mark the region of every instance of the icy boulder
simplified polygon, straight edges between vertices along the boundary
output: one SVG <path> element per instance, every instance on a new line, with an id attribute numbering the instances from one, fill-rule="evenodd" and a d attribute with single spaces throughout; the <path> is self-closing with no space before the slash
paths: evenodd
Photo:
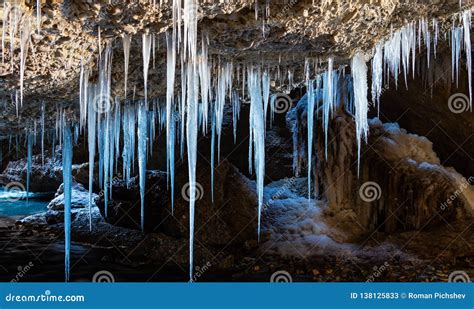
<path id="1" fill-rule="evenodd" d="M 409 133 L 394 123 L 383 124 L 377 118 L 369 122 L 370 133 L 367 145 L 362 143 L 360 169 L 358 169 L 357 150 L 354 121 L 351 115 L 339 111 L 330 122 L 328 128 L 327 158 L 325 152 L 324 132 L 320 124 L 314 127 L 315 142 L 313 160 L 317 166 L 313 174 L 315 195 L 327 199 L 331 215 L 335 215 L 353 213 L 349 216 L 357 219 L 354 223 L 368 231 L 380 231 L 389 232 L 419 229 L 454 220 L 472 214 L 474 203 L 473 178 L 466 179 L 452 168 L 443 166 L 433 149 L 432 143 L 425 137 Z M 295 134 L 296 146 L 305 143 L 306 126 L 304 108 L 295 117 L 298 124 Z M 296 163 L 304 161 L 296 159 Z"/>
<path id="2" fill-rule="evenodd" d="M 43 165 L 43 163 L 40 155 L 32 156 L 31 180 L 30 187 L 30 192 L 54 192 L 62 182 L 61 160 L 61 156 L 57 154 L 54 158 L 50 157 L 45 157 Z M 27 159 L 23 158 L 15 161 L 10 161 L 3 172 L 0 176 L 0 183 L 6 184 L 16 182 L 23 184 L 26 188 L 27 168 Z"/>
<path id="3" fill-rule="evenodd" d="M 257 240 L 257 199 L 255 187 L 255 183 L 240 173 L 237 168 L 226 160 L 222 160 L 215 168 L 214 195 L 213 200 L 210 178 L 210 168 L 203 164 L 197 176 L 195 227 L 195 238 L 202 243 L 216 245 L 224 245 L 230 242 L 239 243 L 252 239 Z M 181 239 L 187 237 L 189 220 L 189 192 L 188 173 L 186 165 L 181 165 L 176 172 L 176 177 L 174 203 L 174 210 L 171 206 L 170 193 L 167 189 L 166 173 L 158 171 L 147 171 L 145 194 L 145 232 L 161 232 L 171 237 Z M 112 198 L 108 204 L 108 213 L 106 221 L 114 225 L 139 230 L 140 226 L 140 197 L 138 185 L 138 177 L 133 177 L 128 187 L 123 181 L 115 181 L 112 188 Z M 103 216 L 104 214 L 104 202 L 103 195 L 100 195 L 96 202 Z"/>
<path id="4" fill-rule="evenodd" d="M 89 204 L 89 193 L 82 185 L 78 183 L 74 183 L 72 187 L 71 204 L 71 208 L 87 208 Z M 53 210 L 64 210 L 64 203 L 63 184 L 61 184 L 58 190 L 55 195 L 55 198 L 47 205 L 48 209 Z M 98 196 L 93 193 L 93 201 Z"/>

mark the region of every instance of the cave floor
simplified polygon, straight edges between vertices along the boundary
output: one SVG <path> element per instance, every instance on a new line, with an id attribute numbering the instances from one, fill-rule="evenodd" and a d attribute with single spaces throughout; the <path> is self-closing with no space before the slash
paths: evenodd
<path id="1" fill-rule="evenodd" d="M 405 282 L 429 281 L 438 282 L 447 281 L 449 274 L 455 271 L 463 271 L 472 277 L 474 273 L 474 223 L 456 221 L 433 228 L 387 235 L 380 233 L 369 234 L 364 240 L 352 245 L 352 249 L 330 254 L 318 254 L 283 256 L 262 252 L 261 248 L 243 250 L 239 248 L 230 248 L 227 253 L 230 261 L 225 268 L 216 268 L 202 269 L 195 281 L 269 281 L 272 274 L 278 271 L 288 272 L 293 281 L 310 282 L 314 281 L 329 282 L 350 281 Z M 61 235 L 50 232 L 16 228 L 14 220 L 3 217 L 0 221 L 0 244 L 3 253 L 0 257 L 0 281 L 8 281 L 17 278 L 19 273 L 24 273 L 17 281 L 64 281 L 64 243 Z M 93 247 L 73 242 L 71 253 L 71 281 L 89 281 L 97 271 L 106 270 L 113 274 L 116 281 L 188 281 L 187 269 L 172 260 L 163 265 L 125 264 L 119 262 L 127 252 L 127 248 Z M 25 265 L 34 265 L 26 271 Z"/>

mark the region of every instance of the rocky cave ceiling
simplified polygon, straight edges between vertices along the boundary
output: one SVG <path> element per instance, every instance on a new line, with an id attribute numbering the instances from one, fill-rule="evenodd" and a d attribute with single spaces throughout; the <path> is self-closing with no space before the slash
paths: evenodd
<path id="1" fill-rule="evenodd" d="M 409 22 L 436 19 L 441 28 L 440 32 L 450 27 L 453 15 L 461 10 L 459 0 L 414 1 L 396 0 L 362 0 L 340 1 L 332 0 L 312 1 L 282 0 L 265 2 L 220 0 L 222 1 L 200 1 L 198 12 L 198 36 L 209 38 L 209 54 L 215 61 L 232 59 L 233 63 L 263 63 L 280 69 L 285 76 L 290 69 L 296 81 L 303 80 L 304 59 L 319 59 L 323 66 L 328 56 L 333 56 L 337 64 L 346 64 L 357 49 L 371 54 L 374 45 L 395 30 Z M 16 118 L 16 108 L 4 109 L 0 129 L 4 133 L 24 126 L 20 118 L 38 118 L 39 102 L 44 100 L 49 114 L 53 114 L 57 103 L 78 106 L 79 80 L 82 61 L 96 71 L 99 52 L 110 41 L 114 47 L 112 78 L 114 95 L 124 98 L 123 87 L 124 72 L 122 40 L 123 34 L 131 34 L 132 38 L 128 83 L 137 97 L 143 96 L 143 78 L 141 44 L 141 33 L 146 32 L 155 33 L 155 49 L 152 66 L 149 72 L 149 97 L 162 97 L 166 88 L 166 51 L 165 32 L 170 31 L 172 24 L 171 0 L 154 5 L 152 1 L 137 1 L 41 0 L 41 31 L 37 32 L 34 25 L 27 54 L 24 77 L 24 104 Z M 13 55 L 10 51 L 9 35 L 5 35 L 2 61 L 0 65 L 0 94 L 3 98 L 3 104 L 12 104 L 12 94 L 20 88 L 20 37 L 16 35 Z M 24 14 L 36 17 L 36 1 L 16 1 Z M 5 16 L 3 6 L 0 10 L 0 16 Z M 469 4 L 462 4 L 462 9 L 469 8 Z"/>

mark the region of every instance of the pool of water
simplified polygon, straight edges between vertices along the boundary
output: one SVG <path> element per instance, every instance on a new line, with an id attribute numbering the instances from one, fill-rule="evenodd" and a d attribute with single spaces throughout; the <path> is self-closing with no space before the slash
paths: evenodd
<path id="1" fill-rule="evenodd" d="M 5 188 L 0 188 L 0 216 L 7 217 L 14 217 L 16 218 L 30 215 L 46 211 L 48 203 L 53 197 L 53 193 L 29 193 L 22 191 L 13 191 L 5 190 Z"/>

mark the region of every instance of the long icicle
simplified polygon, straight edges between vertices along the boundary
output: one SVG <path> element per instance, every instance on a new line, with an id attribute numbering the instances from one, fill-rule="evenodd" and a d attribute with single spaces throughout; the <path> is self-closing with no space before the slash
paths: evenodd
<path id="1" fill-rule="evenodd" d="M 88 140 L 89 162 L 89 200 L 88 204 L 89 212 L 89 229 L 92 230 L 92 197 L 93 191 L 94 169 L 94 160 L 96 148 L 96 127 L 97 125 L 96 112 L 94 108 L 94 97 L 98 95 L 97 86 L 94 86 L 93 90 L 90 91 L 88 101 Z"/>
<path id="2" fill-rule="evenodd" d="M 129 66 L 130 50 L 131 40 L 131 36 L 127 34 L 123 34 L 122 40 L 123 44 L 124 58 L 124 98 L 125 100 L 127 96 L 128 76 Z"/>
<path id="3" fill-rule="evenodd" d="M 262 86 L 261 88 L 262 79 L 260 69 L 252 67 L 248 71 L 249 74 L 248 79 L 248 90 L 251 101 L 250 112 L 250 127 L 253 138 L 254 166 L 257 180 L 256 180 L 258 200 L 258 240 L 260 240 L 261 220 L 261 215 L 263 203 L 263 189 L 264 183 L 265 161 L 265 127 L 263 109 Z"/>
<path id="4" fill-rule="evenodd" d="M 63 167 L 63 176 L 64 208 L 64 222 L 65 244 L 65 282 L 69 281 L 70 275 L 70 256 L 71 234 L 71 204 L 72 182 L 72 157 L 73 153 L 72 148 L 72 140 L 71 133 L 70 129 L 68 125 L 64 124 L 63 133 L 63 149 L 62 153 Z"/>
<path id="5" fill-rule="evenodd" d="M 186 56 L 187 108 L 187 129 L 186 133 L 187 141 L 188 163 L 190 197 L 189 200 L 189 233 L 190 237 L 189 248 L 189 271 L 190 281 L 193 282 L 194 250 L 194 222 L 196 195 L 196 174 L 197 152 L 198 116 L 199 76 L 197 62 L 197 13 L 198 5 L 197 0 L 184 0 L 184 55 Z"/>
<path id="6" fill-rule="evenodd" d="M 144 232 L 145 214 L 145 188 L 146 170 L 147 148 L 147 109 L 145 100 L 139 103 L 138 116 L 138 149 L 139 171 L 139 181 L 141 204 L 141 228 Z"/>
<path id="7" fill-rule="evenodd" d="M 32 155 L 33 139 L 33 135 L 30 131 L 27 135 L 27 183 L 26 185 L 27 195 L 26 197 L 27 201 L 29 200 L 30 190 L 30 183 L 32 164 Z"/>
<path id="8" fill-rule="evenodd" d="M 20 35 L 20 104 L 22 107 L 23 103 L 24 80 L 24 76 L 26 67 L 26 62 L 29 44 L 31 31 L 31 26 L 30 19 L 26 18 L 22 25 Z"/>
<path id="9" fill-rule="evenodd" d="M 466 66 L 468 74 L 468 84 L 470 104 L 470 110 L 472 111 L 472 69 L 471 36 L 470 34 L 472 14 L 471 10 L 466 10 L 463 14 L 464 41 L 465 50 L 466 56 Z"/>
<path id="10" fill-rule="evenodd" d="M 167 31 L 166 35 L 167 51 L 167 78 L 166 101 L 166 135 L 167 171 L 170 176 L 168 179 L 168 184 L 171 180 L 172 212 L 174 214 L 174 139 L 174 131 L 172 135 L 171 130 L 174 130 L 174 124 L 170 123 L 175 120 L 171 118 L 174 116 L 174 107 L 173 105 L 175 81 L 176 55 L 176 41 L 175 35 L 174 31 L 171 37 Z"/>
<path id="11" fill-rule="evenodd" d="M 41 108 L 41 152 L 42 166 L 44 166 L 44 149 L 45 131 L 45 103 L 46 102 L 42 101 Z"/>
<path id="12" fill-rule="evenodd" d="M 307 147 L 308 151 L 308 191 L 308 199 L 311 200 L 311 183 L 312 161 L 313 139 L 314 118 L 315 98 L 314 84 L 313 86 L 314 81 L 308 79 L 307 80 L 308 96 L 307 94 L 308 103 L 307 110 L 308 132 L 308 143 Z"/>
<path id="13" fill-rule="evenodd" d="M 142 39 L 142 43 L 143 63 L 143 67 L 144 85 L 144 89 L 145 105 L 147 105 L 148 88 L 147 84 L 148 80 L 148 75 L 150 58 L 151 46 L 151 35 L 149 34 L 143 34 Z"/>
<path id="14" fill-rule="evenodd" d="M 355 116 L 356 128 L 356 133 L 358 149 L 358 175 L 360 170 L 360 162 L 361 142 L 362 136 L 367 143 L 368 129 L 368 122 L 367 117 L 368 109 L 367 88 L 368 90 L 367 79 L 367 66 L 365 60 L 365 56 L 361 52 L 357 52 L 354 56 L 352 60 L 351 67 L 353 79 L 354 89 Z"/>

